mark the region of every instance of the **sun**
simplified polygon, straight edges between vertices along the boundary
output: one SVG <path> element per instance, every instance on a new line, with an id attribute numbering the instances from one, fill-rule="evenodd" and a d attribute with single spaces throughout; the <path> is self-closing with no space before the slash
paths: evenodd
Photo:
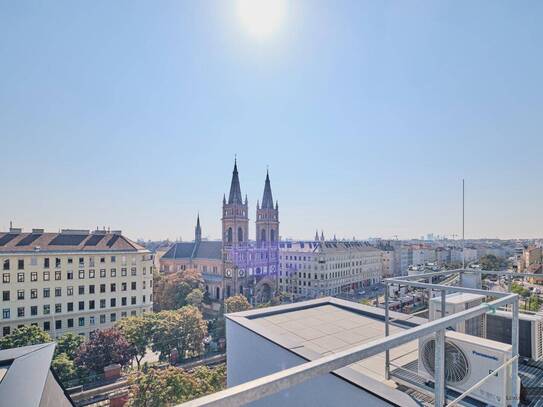
<path id="1" fill-rule="evenodd" d="M 237 0 L 237 12 L 242 24 L 249 34 L 255 37 L 260 38 L 268 37 L 278 30 L 284 18 L 286 10 L 285 0 Z"/>

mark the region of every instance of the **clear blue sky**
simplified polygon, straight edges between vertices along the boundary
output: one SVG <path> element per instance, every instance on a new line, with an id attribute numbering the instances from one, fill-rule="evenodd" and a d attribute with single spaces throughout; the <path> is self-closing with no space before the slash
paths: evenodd
<path id="1" fill-rule="evenodd" d="M 298 0 L 289 2 L 286 17 L 275 33 L 265 39 L 252 37 L 241 24 L 233 1 L 48 1 L 0 0 L 0 230 L 6 230 L 11 219 L 17 227 L 54 229 L 111 226 L 134 238 L 192 238 L 196 213 L 200 210 L 204 236 L 219 237 L 222 195 L 228 190 L 235 153 L 238 157 L 242 194 L 248 193 L 252 223 L 256 200 L 261 198 L 268 164 L 275 199 L 279 199 L 282 237 L 312 238 L 316 227 L 339 237 L 415 237 L 430 232 L 452 235 L 460 232 L 461 178 L 466 177 L 467 237 L 534 237 L 543 235 L 543 161 L 543 1 L 360 1 Z"/>

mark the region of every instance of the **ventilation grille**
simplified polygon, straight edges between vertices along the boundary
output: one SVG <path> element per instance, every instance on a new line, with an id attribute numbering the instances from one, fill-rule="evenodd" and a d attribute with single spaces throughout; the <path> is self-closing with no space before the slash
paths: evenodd
<path id="1" fill-rule="evenodd" d="M 445 379 L 448 384 L 460 384 L 468 379 L 470 372 L 470 367 L 468 359 L 464 352 L 458 346 L 446 340 L 445 347 Z M 427 372 L 434 376 L 435 376 L 435 339 L 430 339 L 424 343 L 421 350 L 422 362 Z"/>

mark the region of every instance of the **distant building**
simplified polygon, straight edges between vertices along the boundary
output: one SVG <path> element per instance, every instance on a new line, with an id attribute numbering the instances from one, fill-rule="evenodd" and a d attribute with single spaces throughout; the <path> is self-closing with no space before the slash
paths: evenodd
<path id="1" fill-rule="evenodd" d="M 335 295 L 381 282 L 383 268 L 381 251 L 365 242 L 355 241 L 294 241 L 292 242 L 280 242 L 279 267 L 279 287 L 282 292 L 291 293 L 294 297 L 315 298 L 320 296 Z"/>
<path id="2" fill-rule="evenodd" d="M 0 263 L 2 278 L 0 289 L 2 294 L 0 328 L 0 335 L 5 336 L 20 325 L 35 324 L 57 338 L 68 331 L 87 336 L 91 331 L 110 327 L 123 317 L 142 314 L 152 309 L 152 282 L 153 258 L 149 251 L 125 237 L 118 231 L 63 230 L 59 233 L 47 233 L 42 229 L 33 229 L 31 233 L 23 233 L 21 229 L 11 228 L 9 232 L 0 234 Z"/>
<path id="3" fill-rule="evenodd" d="M 5 406 L 38 407 L 71 407 L 75 405 L 50 368 L 55 348 L 55 342 L 10 349 L 0 350 L 0 405 Z"/>

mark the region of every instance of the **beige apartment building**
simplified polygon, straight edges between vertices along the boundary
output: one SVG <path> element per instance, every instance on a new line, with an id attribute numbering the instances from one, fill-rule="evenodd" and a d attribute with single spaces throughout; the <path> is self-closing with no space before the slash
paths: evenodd
<path id="1" fill-rule="evenodd" d="M 281 292 L 290 293 L 297 298 L 316 298 L 322 296 L 336 295 L 341 293 L 360 289 L 380 282 L 384 271 L 382 262 L 384 258 L 380 250 L 364 242 L 356 241 L 289 241 L 280 243 L 280 258 L 279 287 Z"/>
<path id="2" fill-rule="evenodd" d="M 121 318 L 140 314 L 152 310 L 152 282 L 153 258 L 149 251 L 123 236 L 120 231 L 63 230 L 59 233 L 47 233 L 42 229 L 35 229 L 26 234 L 20 229 L 11 228 L 9 232 L 0 233 L 0 271 L 2 275 L 0 282 L 0 310 L 0 336 L 7 335 L 21 325 L 34 324 L 45 330 L 53 337 L 58 337 L 67 332 L 72 332 L 86 336 L 94 330 L 108 328 Z"/>

